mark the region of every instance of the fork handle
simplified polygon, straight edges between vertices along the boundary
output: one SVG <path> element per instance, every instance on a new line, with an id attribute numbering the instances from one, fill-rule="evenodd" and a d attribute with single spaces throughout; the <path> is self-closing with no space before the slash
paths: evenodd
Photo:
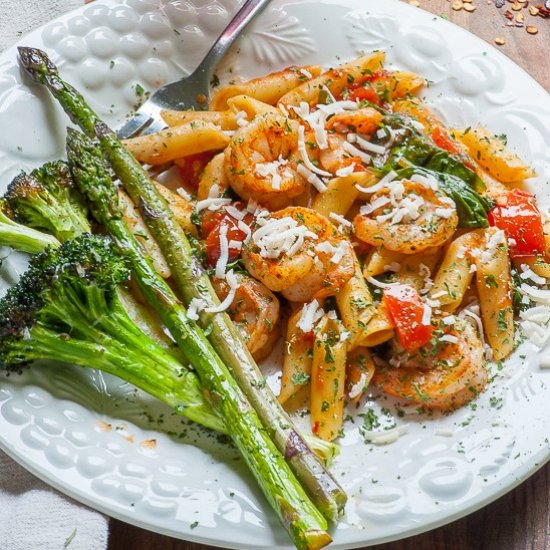
<path id="1" fill-rule="evenodd" d="M 257 15 L 266 7 L 270 0 L 247 0 L 239 10 L 218 38 L 194 72 L 195 75 L 207 76 L 209 81 L 217 66 L 228 50 L 242 31 L 252 20 Z"/>

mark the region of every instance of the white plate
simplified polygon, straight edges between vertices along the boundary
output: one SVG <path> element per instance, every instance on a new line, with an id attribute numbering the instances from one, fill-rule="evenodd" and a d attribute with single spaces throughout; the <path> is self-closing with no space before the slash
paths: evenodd
<path id="1" fill-rule="evenodd" d="M 0 379 L 0 444 L 11 456 L 47 482 L 88 505 L 127 522 L 176 537 L 237 548 L 287 547 L 287 538 L 233 451 L 197 433 L 164 407 L 110 377 L 66 367 L 36 366 L 21 375 Z M 334 532 L 335 548 L 352 548 L 407 536 L 441 525 L 487 504 L 525 479 L 549 459 L 550 405 L 547 386 L 549 373 L 540 370 L 537 349 L 526 343 L 496 374 L 495 380 L 475 404 L 444 418 L 427 418 L 411 413 L 396 421 L 409 429 L 397 442 L 383 447 L 364 443 L 358 428 L 362 419 L 347 423 L 341 454 L 332 469 L 350 496 L 346 516 Z M 295 63 L 335 64 L 374 49 L 386 49 L 391 64 L 423 74 L 434 83 L 426 95 L 448 122 L 463 127 L 481 122 L 495 133 L 507 133 L 512 148 L 531 161 L 539 173 L 539 198 L 548 206 L 550 115 L 548 94 L 516 65 L 481 40 L 437 17 L 394 0 L 330 0 L 322 2 L 275 0 L 226 60 L 226 74 L 254 76 Z M 193 68 L 237 6 L 232 0 L 127 0 L 123 2 L 101 0 L 57 20 L 25 38 L 23 44 L 44 47 L 61 67 L 64 75 L 87 95 L 94 108 L 112 124 L 117 124 L 136 101 L 136 82 L 148 90 Z M 21 168 L 29 168 L 63 155 L 64 130 L 67 120 L 45 91 L 22 82 L 16 64 L 16 51 L 13 47 L 0 57 L 0 188 Z M 13 254 L 1 266 L 4 287 L 16 278 L 25 262 Z M 390 399 L 361 406 L 389 406 Z"/>

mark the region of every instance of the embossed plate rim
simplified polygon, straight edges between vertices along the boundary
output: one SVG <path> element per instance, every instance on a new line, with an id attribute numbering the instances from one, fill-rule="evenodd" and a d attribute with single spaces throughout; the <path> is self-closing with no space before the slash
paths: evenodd
<path id="1" fill-rule="evenodd" d="M 199 534 L 200 528 L 195 532 L 182 522 L 173 521 L 174 528 L 169 528 L 156 524 L 154 515 L 146 521 L 138 519 L 121 506 L 106 499 L 102 499 L 96 494 L 91 495 L 78 487 L 69 485 L 62 475 L 62 471 L 42 464 L 27 457 L 23 446 L 14 441 L 6 441 L 2 435 L 0 443 L 9 455 L 46 482 L 82 502 L 92 507 L 124 521 L 173 536 L 213 545 L 228 544 L 233 548 L 258 547 L 245 542 L 239 533 L 230 543 L 231 533 L 225 531 L 214 539 L 207 535 L 203 536 Z M 433 519 L 401 532 L 372 539 L 365 538 L 359 531 L 350 529 L 339 532 L 341 543 L 337 542 L 333 548 L 349 548 L 374 544 L 413 535 L 439 526 L 454 520 L 484 506 L 518 485 L 528 476 L 541 467 L 550 459 L 550 455 L 547 449 L 542 448 L 533 455 L 503 481 L 492 483 L 489 491 L 485 491 L 471 500 L 469 505 L 453 513 L 434 514 Z M 543 88 L 523 70 L 519 68 L 503 54 L 474 35 L 447 22 L 411 7 L 396 0 L 386 1 L 383 11 L 387 13 L 386 6 L 391 6 L 396 10 L 398 22 L 408 12 L 417 20 L 422 20 L 424 25 L 434 24 L 432 20 L 437 19 L 437 24 L 444 28 L 448 25 L 456 32 L 465 33 L 469 40 L 490 51 L 492 56 L 497 54 L 502 64 L 511 69 L 523 78 L 527 75 L 530 88 L 535 83 L 540 93 Z M 327 6 L 338 4 L 344 6 L 361 8 L 361 12 L 367 12 L 372 3 L 371 13 L 375 13 L 378 7 L 374 2 L 364 3 L 353 0 L 328 0 L 321 3 Z M 114 0 L 99 2 L 81 8 L 56 20 L 64 21 L 92 7 L 113 6 L 122 3 Z M 29 34 L 21 43 L 32 43 L 38 45 L 42 43 L 41 34 L 43 28 Z M 16 48 L 10 48 L 0 58 L 0 63 L 14 59 Z M 281 0 L 274 5 L 298 5 L 307 2 Z M 92 91 L 86 95 L 93 95 Z"/>

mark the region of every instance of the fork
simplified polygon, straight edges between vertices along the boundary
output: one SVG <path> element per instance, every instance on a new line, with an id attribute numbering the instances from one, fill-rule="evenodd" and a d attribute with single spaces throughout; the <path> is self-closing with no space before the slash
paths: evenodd
<path id="1" fill-rule="evenodd" d="M 167 84 L 157 90 L 142 104 L 133 117 L 126 122 L 117 132 L 118 137 L 122 139 L 129 138 L 138 134 L 147 134 L 159 131 L 167 127 L 160 115 L 161 111 L 166 109 L 181 110 L 204 110 L 208 107 L 209 85 L 213 77 L 215 69 L 227 51 L 246 26 L 266 7 L 270 0 L 247 0 L 217 39 L 197 68 L 189 75 L 178 80 Z"/>

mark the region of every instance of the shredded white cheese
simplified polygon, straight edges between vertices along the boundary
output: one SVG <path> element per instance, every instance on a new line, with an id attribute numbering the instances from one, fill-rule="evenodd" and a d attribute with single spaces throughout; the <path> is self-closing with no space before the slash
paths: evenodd
<path id="1" fill-rule="evenodd" d="M 219 237 L 220 249 L 220 255 L 216 264 L 215 271 L 215 277 L 220 278 L 224 278 L 227 265 L 229 258 L 229 245 L 227 237 L 228 227 L 226 224 L 221 224 L 220 227 Z"/>
<path id="2" fill-rule="evenodd" d="M 410 181 L 417 183 L 419 183 L 425 187 L 434 190 L 438 190 L 438 183 L 435 178 L 431 176 L 427 176 L 419 174 L 414 174 L 410 177 Z M 453 205 L 455 203 L 451 201 Z"/>
<path id="3" fill-rule="evenodd" d="M 269 219 L 263 226 L 257 229 L 252 235 L 252 240 L 259 249 L 261 257 L 275 259 L 286 253 L 290 258 L 303 247 L 306 238 L 317 240 L 317 235 L 307 229 L 306 225 L 300 225 L 291 217 L 278 218 Z"/>
<path id="4" fill-rule="evenodd" d="M 352 156 L 360 158 L 364 164 L 370 164 L 372 160 L 372 157 L 349 142 L 345 142 L 341 145 L 343 149 Z"/>
<path id="5" fill-rule="evenodd" d="M 224 311 L 230 307 L 234 300 L 237 291 L 239 286 L 237 278 L 232 269 L 224 276 L 230 288 L 227 296 L 219 306 L 214 306 L 206 308 L 205 311 L 208 313 L 220 313 Z"/>
<path id="6" fill-rule="evenodd" d="M 200 212 L 203 210 L 207 209 L 211 211 L 215 211 L 220 209 L 225 206 L 229 205 L 232 202 L 230 198 L 225 198 L 213 197 L 209 198 L 196 202 L 196 211 Z"/>
<path id="7" fill-rule="evenodd" d="M 298 329 L 305 333 L 311 332 L 314 328 L 315 324 L 322 318 L 325 313 L 323 309 L 319 306 L 319 302 L 314 299 L 309 304 L 305 304 L 302 308 L 301 316 L 296 325 Z"/>
<path id="8" fill-rule="evenodd" d="M 327 187 L 321 178 L 311 171 L 305 166 L 302 164 L 297 165 L 297 172 L 308 181 L 308 183 L 314 186 L 316 190 L 320 193 L 324 193 L 327 189 Z"/>
<path id="9" fill-rule="evenodd" d="M 366 440 L 376 445 L 383 445 L 392 443 L 396 441 L 403 435 L 408 431 L 408 424 L 403 424 L 391 429 L 382 431 L 371 431 L 363 430 L 362 433 Z"/>
<path id="10" fill-rule="evenodd" d="M 378 154 L 384 154 L 387 149 L 383 146 L 371 143 L 363 136 L 353 133 L 349 133 L 347 136 L 347 140 L 351 143 L 355 143 L 363 150 L 371 153 Z"/>
<path id="11" fill-rule="evenodd" d="M 193 298 L 191 301 L 187 310 L 187 317 L 196 322 L 199 318 L 199 312 L 204 310 L 206 306 L 206 301 L 201 298 Z"/>
<path id="12" fill-rule="evenodd" d="M 440 337 L 440 341 L 454 344 L 458 343 L 458 339 L 456 336 L 448 334 L 446 334 Z"/>
<path id="13" fill-rule="evenodd" d="M 376 184 L 372 186 L 368 187 L 363 187 L 355 184 L 356 189 L 360 192 L 367 193 L 374 193 L 379 191 L 385 188 L 389 184 L 396 180 L 398 174 L 394 171 L 390 171 Z"/>
<path id="14" fill-rule="evenodd" d="M 236 122 L 239 127 L 243 127 L 247 125 L 249 121 L 248 122 L 248 117 L 247 113 L 243 110 L 242 110 L 236 113 Z"/>
<path id="15" fill-rule="evenodd" d="M 329 218 L 334 220 L 344 227 L 350 228 L 352 227 L 352 223 L 343 216 L 333 212 L 329 212 Z"/>
<path id="16" fill-rule="evenodd" d="M 336 169 L 335 175 L 339 177 L 345 177 L 350 175 L 354 172 L 355 168 L 356 167 L 352 164 L 349 165 L 341 168 L 337 170 Z"/>
<path id="17" fill-rule="evenodd" d="M 424 304 L 423 316 L 422 317 L 421 324 L 425 326 L 429 326 L 431 323 L 432 312 L 432 308 L 428 304 Z"/>
<path id="18" fill-rule="evenodd" d="M 305 139 L 305 130 L 303 126 L 299 126 L 298 133 L 298 148 L 300 155 L 301 159 L 306 167 L 312 172 L 320 176 L 331 177 L 332 175 L 331 173 L 321 169 L 317 168 L 311 161 L 307 153 Z"/>
<path id="19" fill-rule="evenodd" d="M 369 276 L 365 279 L 374 286 L 384 289 L 385 288 L 389 288 L 397 286 L 399 286 L 399 282 L 386 283 L 379 281 L 373 277 Z"/>
<path id="20" fill-rule="evenodd" d="M 365 388 L 366 383 L 368 379 L 366 373 L 362 372 L 358 381 L 354 384 L 352 386 L 349 391 L 348 396 L 350 399 L 354 399 L 362 394 L 362 393 Z"/>
<path id="21" fill-rule="evenodd" d="M 523 280 L 530 280 L 536 284 L 543 285 L 547 282 L 545 278 L 540 276 L 533 271 L 528 265 L 522 263 L 521 268 L 522 272 L 519 277 Z"/>
<path id="22" fill-rule="evenodd" d="M 255 166 L 255 174 L 265 179 L 270 179 L 273 189 L 280 190 L 283 179 L 288 179 L 292 178 L 292 173 L 288 165 L 288 160 L 284 159 L 280 155 L 278 159 L 274 161 L 266 163 L 257 163 Z"/>

